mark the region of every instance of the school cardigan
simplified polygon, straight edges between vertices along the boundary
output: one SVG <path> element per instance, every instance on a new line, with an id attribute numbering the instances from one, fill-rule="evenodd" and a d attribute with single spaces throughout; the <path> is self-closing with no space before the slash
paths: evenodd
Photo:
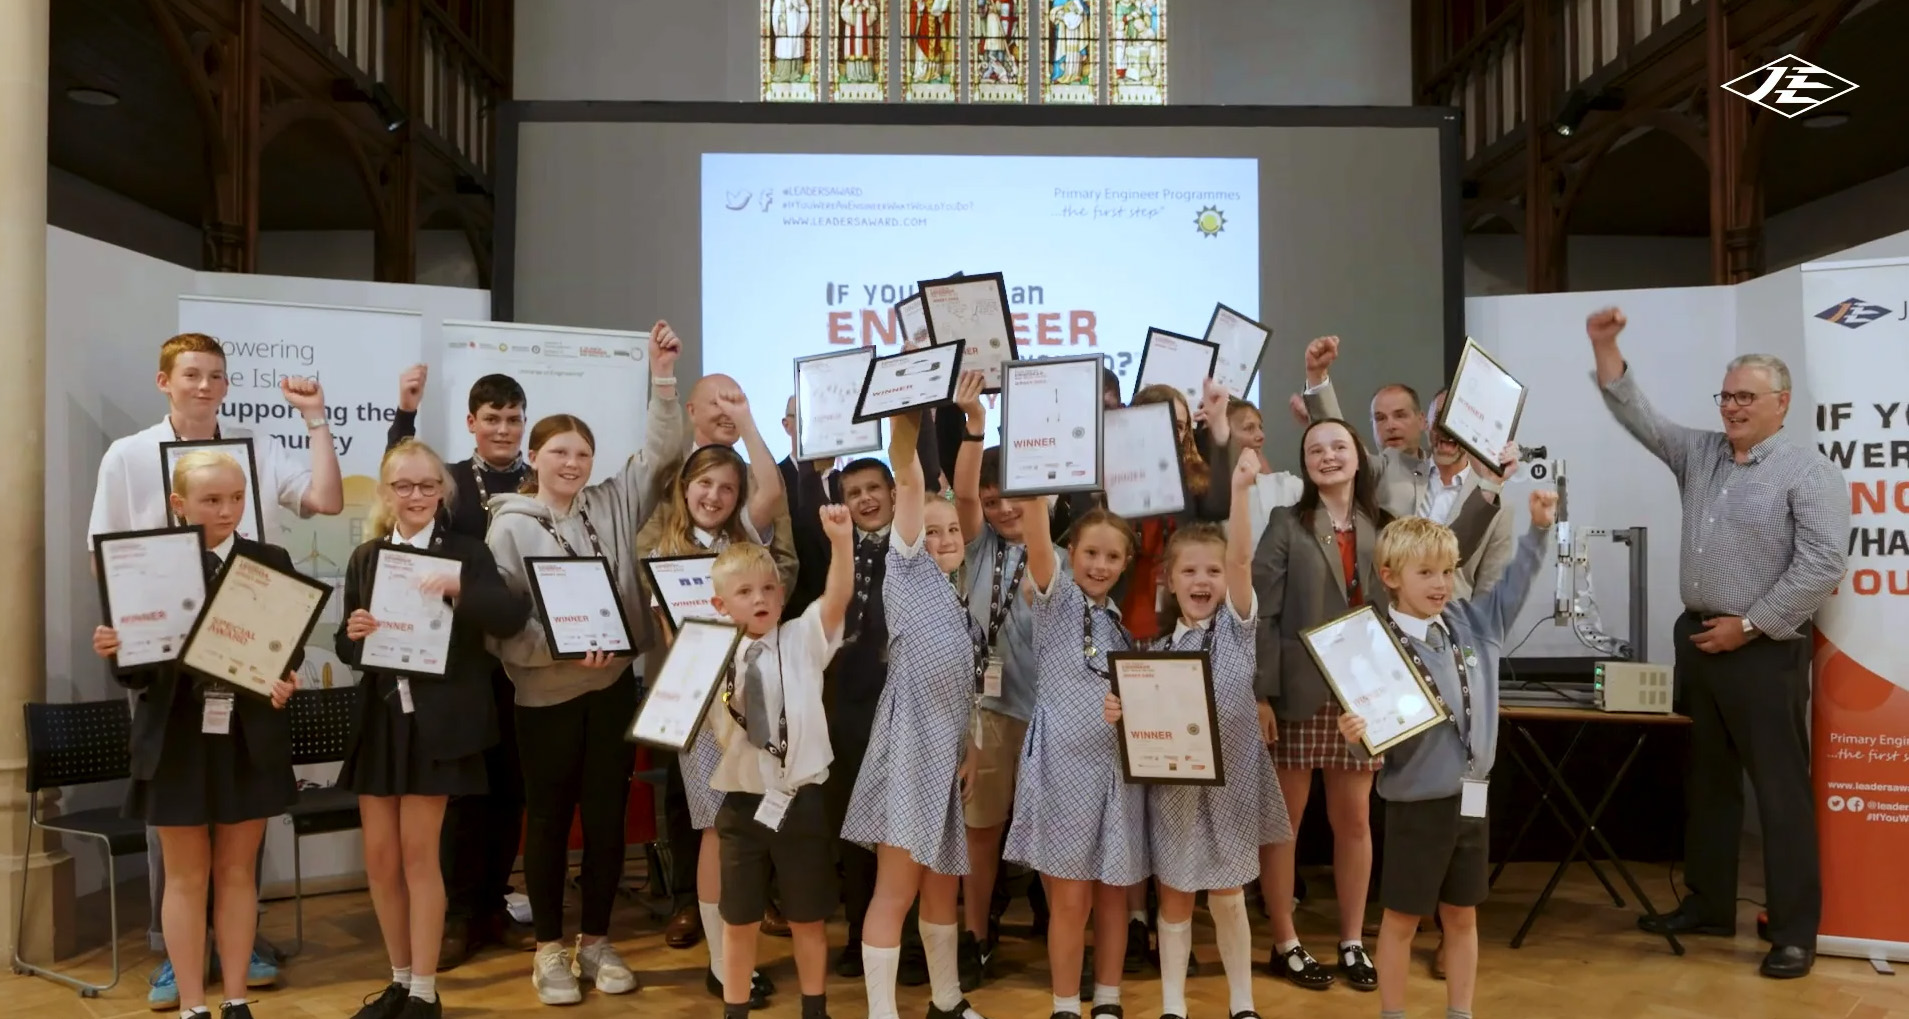
<path id="1" fill-rule="evenodd" d="M 521 631 L 530 611 L 529 596 L 507 587 L 485 542 L 448 529 L 440 516 L 428 551 L 460 560 L 460 594 L 456 601 L 446 673 L 441 677 L 414 677 L 410 683 L 416 736 L 432 760 L 449 761 L 479 753 L 498 742 L 499 735 L 490 679 L 495 662 L 484 646 L 486 638 L 504 638 Z M 341 616 L 346 620 L 355 609 L 367 608 L 379 548 L 412 551 L 413 547 L 376 539 L 358 546 L 348 559 Z M 348 738 L 347 759 L 353 755 L 365 729 L 375 683 L 359 682 L 354 725 Z M 335 648 L 343 662 L 358 668 L 364 642 L 348 638 L 342 622 L 336 633 Z"/>

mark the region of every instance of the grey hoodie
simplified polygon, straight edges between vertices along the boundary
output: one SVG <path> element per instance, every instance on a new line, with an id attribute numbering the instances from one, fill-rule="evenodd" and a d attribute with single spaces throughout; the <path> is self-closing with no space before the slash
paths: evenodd
<path id="1" fill-rule="evenodd" d="M 493 497 L 488 505 L 491 517 L 487 540 L 507 584 L 516 592 L 530 592 L 524 558 L 571 555 L 544 525 L 548 521 L 578 555 L 595 555 L 582 516 L 587 515 L 611 567 L 638 655 L 652 642 L 649 612 L 638 578 L 640 566 L 635 548 L 636 534 L 655 506 L 658 471 L 664 470 L 686 441 L 683 409 L 678 399 L 661 400 L 652 392 L 648 402 L 646 445 L 615 474 L 580 491 L 569 512 L 559 517 L 532 495 L 510 494 Z M 514 637 L 488 642 L 515 686 L 515 704 L 527 707 L 551 706 L 611 685 L 633 659 L 627 657 L 611 668 L 589 669 L 574 661 L 553 661 L 540 620 L 534 613 L 525 628 Z"/>

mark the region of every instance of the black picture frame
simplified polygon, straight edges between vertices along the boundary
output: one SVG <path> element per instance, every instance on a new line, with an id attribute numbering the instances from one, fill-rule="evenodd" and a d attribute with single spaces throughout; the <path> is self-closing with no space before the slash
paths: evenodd
<path id="1" fill-rule="evenodd" d="M 1162 426 L 1169 438 L 1167 467 L 1174 479 L 1174 488 L 1179 494 L 1178 502 L 1154 508 L 1115 507 L 1109 491 L 1107 502 L 1109 510 L 1130 520 L 1138 520 L 1158 516 L 1178 515 L 1187 509 L 1184 464 L 1178 454 L 1176 426 L 1171 405 L 1163 403 L 1147 403 L 1103 410 L 1102 437 L 1103 489 L 1110 489 L 1114 471 L 1108 470 L 1107 421 L 1109 417 L 1154 416 L 1163 417 Z M 1136 449 L 1120 450 L 1124 458 L 1142 455 Z"/>
<path id="2" fill-rule="evenodd" d="M 206 550 L 203 527 L 199 525 L 185 525 L 173 527 L 102 533 L 92 537 L 96 565 L 94 571 L 105 626 L 112 627 L 115 621 L 107 572 L 104 566 L 106 559 L 106 546 L 111 543 L 128 540 L 140 540 L 192 534 L 202 560 Z M 186 646 L 182 638 L 170 659 L 122 667 L 116 654 L 107 660 L 114 675 L 124 676 L 177 661 Z M 182 605 L 185 611 L 203 612 L 205 602 L 209 596 L 209 588 L 202 588 L 202 596 L 196 605 Z"/>
<path id="3" fill-rule="evenodd" d="M 849 349 L 805 356 L 794 359 L 793 391 L 796 401 L 796 433 L 792 446 L 792 456 L 795 462 L 800 463 L 878 452 L 883 448 L 882 431 L 879 425 L 873 429 L 872 443 L 863 447 L 853 444 L 837 451 L 817 453 L 804 447 L 804 438 L 807 430 L 803 428 L 802 372 L 804 364 L 847 357 L 864 358 L 871 362 L 877 357 L 873 347 L 855 347 Z M 867 372 L 865 367 L 861 375 L 866 383 Z"/>
<path id="4" fill-rule="evenodd" d="M 932 287 L 949 286 L 972 286 L 992 282 L 997 289 L 1007 350 L 1002 365 L 1020 360 L 1016 336 L 1003 272 L 993 272 L 981 274 L 958 274 L 937 279 L 919 281 L 917 294 L 923 301 L 924 314 L 927 321 L 931 346 L 963 342 L 966 338 L 937 328 L 933 305 L 928 299 L 928 292 Z M 983 388 L 983 393 L 997 393 L 1001 391 L 1000 385 Z"/>
<path id="5" fill-rule="evenodd" d="M 1043 495 L 1101 491 L 1105 474 L 1104 439 L 1104 404 L 1102 399 L 1101 372 L 1104 362 L 1100 355 L 1077 356 L 1006 362 L 1002 372 L 1002 398 L 999 402 L 1001 419 L 1000 432 L 1003 451 L 1001 469 L 1001 495 L 1005 498 L 1021 498 Z M 1095 461 L 1091 476 L 1082 482 L 1067 484 L 1041 485 L 1028 488 L 1014 488 L 1010 481 L 1012 398 L 1010 381 L 1016 370 L 1085 362 L 1094 365 L 1092 395 L 1092 417 L 1095 433 L 1092 445 Z"/>
<path id="6" fill-rule="evenodd" d="M 1206 342 L 1213 343 L 1218 348 L 1217 342 L 1210 339 L 1222 314 L 1230 315 L 1254 327 L 1264 334 L 1253 359 L 1253 369 L 1239 393 L 1231 395 L 1244 400 L 1246 392 L 1250 392 L 1262 368 L 1266 350 L 1274 333 L 1272 328 L 1221 302 L 1216 304 L 1202 338 Z"/>
<path id="7" fill-rule="evenodd" d="M 364 606 L 368 612 L 374 603 L 379 562 L 387 553 L 393 553 L 457 563 L 462 574 L 463 561 L 455 557 L 438 552 L 409 546 L 397 548 L 380 545 L 377 549 L 368 575 L 364 601 Z M 455 629 L 454 621 L 445 634 L 445 672 L 434 672 L 379 666 L 355 665 L 361 671 L 385 674 L 426 681 L 442 681 L 448 673 L 452 643 L 451 631 Z M 362 660 L 362 642 L 360 642 L 360 657 Z"/>
<path id="8" fill-rule="evenodd" d="M 551 562 L 576 564 L 595 563 L 600 567 L 611 595 L 617 625 L 622 628 L 624 638 L 629 647 L 624 650 L 605 651 L 615 657 L 634 657 L 642 652 L 636 645 L 635 635 L 630 630 L 626 608 L 615 580 L 612 563 L 604 556 L 536 556 L 523 559 L 527 579 L 539 621 L 543 628 L 546 645 L 554 661 L 577 661 L 587 657 L 591 651 L 560 652 L 551 633 L 550 621 L 544 597 L 539 584 L 536 568 L 539 564 Z"/>
<path id="9" fill-rule="evenodd" d="M 1350 699 L 1344 693 L 1332 670 L 1314 646 L 1312 636 L 1321 631 L 1340 625 L 1354 616 L 1368 615 L 1374 618 L 1370 625 L 1383 633 L 1433 711 L 1433 717 L 1381 743 L 1374 743 L 1369 734 L 1360 740 L 1368 755 L 1376 756 L 1445 722 L 1449 716 L 1444 703 L 1429 681 L 1412 663 L 1409 653 L 1372 605 L 1366 604 L 1319 625 L 1302 630 L 1300 640 L 1342 711 L 1351 712 Z"/>
<path id="10" fill-rule="evenodd" d="M 1505 376 L 1517 382 L 1521 390 L 1507 433 L 1508 440 L 1515 438 L 1530 391 L 1529 386 L 1521 381 L 1474 339 L 1467 337 L 1447 390 L 1446 398 L 1442 401 L 1435 427 L 1449 437 L 1480 463 L 1501 471 L 1505 466 L 1499 459 L 1503 449 L 1481 450 L 1446 427 L 1446 423 L 1450 415 L 1459 383 L 1474 357 L 1480 358 Z"/>
<path id="11" fill-rule="evenodd" d="M 235 532 L 238 536 L 260 543 L 271 543 L 271 538 L 264 534 L 265 524 L 262 509 L 255 444 L 249 435 L 205 440 L 186 440 L 162 441 L 159 445 L 160 468 L 163 494 L 169 519 L 180 522 L 171 509 L 170 498 L 172 494 L 173 450 L 181 451 L 179 456 L 197 449 L 208 449 L 227 452 L 233 447 L 242 447 L 245 455 L 240 465 L 247 471 L 246 479 L 252 519 L 259 534 L 246 534 L 243 518 Z"/>
<path id="12" fill-rule="evenodd" d="M 867 368 L 860 394 L 857 399 L 853 420 L 858 425 L 891 417 L 953 404 L 962 368 L 962 361 L 965 351 L 961 344 L 931 345 L 925 348 L 905 351 L 872 359 Z M 897 361 L 921 359 L 952 356 L 945 390 L 930 394 L 931 398 L 877 414 L 866 414 L 865 409 L 869 394 L 884 365 L 892 365 Z"/>
<path id="13" fill-rule="evenodd" d="M 691 560 L 708 560 L 712 563 L 718 556 L 714 553 L 692 553 L 692 554 L 658 556 L 647 557 L 640 560 L 644 581 L 662 612 L 672 634 L 678 633 L 685 622 L 694 620 L 679 620 L 670 606 L 669 600 L 662 595 L 663 586 L 652 565 L 659 562 L 677 562 Z"/>
<path id="14" fill-rule="evenodd" d="M 284 642 L 281 650 L 282 658 L 272 675 L 282 678 L 291 671 L 291 662 L 307 643 L 333 593 L 330 585 L 295 572 L 286 572 L 241 552 L 235 552 L 226 559 L 219 572 L 208 584 L 206 603 L 182 645 L 177 661 L 180 670 L 239 689 L 254 696 L 268 696 L 262 692 L 232 681 L 229 676 L 223 676 L 189 665 L 186 660 L 235 563 L 243 560 L 286 579 L 317 590 L 320 596 L 302 625 L 295 640 Z"/>
<path id="15" fill-rule="evenodd" d="M 1205 378 L 1211 379 L 1220 349 L 1215 343 L 1156 327 L 1149 327 L 1147 336 L 1136 371 L 1132 396 L 1136 395 L 1150 384 L 1146 382 L 1147 366 L 1153 350 L 1153 341 L 1156 336 L 1164 336 L 1174 340 L 1204 347 L 1207 351 Z M 1197 409 L 1201 402 L 1197 393 L 1189 399 L 1189 412 Z"/>
<path id="16" fill-rule="evenodd" d="M 1161 785 L 1223 786 L 1225 782 L 1224 758 L 1210 656 L 1203 652 L 1147 651 L 1128 651 L 1107 653 L 1113 693 L 1122 700 L 1123 715 L 1117 736 L 1123 780 L 1126 784 Z M 1165 661 L 1198 662 L 1201 692 L 1205 705 L 1206 733 L 1212 745 L 1213 775 L 1207 778 L 1186 778 L 1138 777 L 1133 774 L 1125 712 L 1127 698 L 1122 694 L 1123 663 Z M 1224 607 L 1220 611 L 1231 611 Z"/>
<path id="17" fill-rule="evenodd" d="M 625 736 L 627 741 L 671 751 L 683 756 L 691 753 L 707 727 L 700 724 L 691 729 L 688 739 L 679 746 L 668 741 L 646 738 L 636 734 L 649 703 L 649 696 L 654 690 L 653 686 L 646 690 L 644 699 L 628 726 Z M 731 631 L 724 662 L 733 662 L 736 650 L 743 636 L 742 628 L 727 621 L 696 619 L 684 620 L 685 627 L 706 627 Z M 727 668 L 716 673 L 702 697 L 696 718 L 706 718 L 722 685 Z M 667 654 L 658 668 L 660 677 L 662 669 L 667 668 L 669 657 Z M 680 641 L 672 644 L 671 651 L 672 655 Z"/>

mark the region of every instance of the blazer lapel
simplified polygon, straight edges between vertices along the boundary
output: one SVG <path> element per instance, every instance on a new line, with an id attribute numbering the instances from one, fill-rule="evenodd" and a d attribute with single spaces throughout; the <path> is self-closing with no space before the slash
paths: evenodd
<path id="1" fill-rule="evenodd" d="M 1483 546 L 1485 537 L 1502 505 L 1488 500 L 1474 479 L 1468 479 L 1460 496 L 1459 510 L 1450 525 L 1458 540 L 1460 565 L 1466 564 L 1474 558 Z"/>
<path id="2" fill-rule="evenodd" d="M 1384 588 L 1377 582 L 1376 571 L 1371 565 L 1375 560 L 1377 534 L 1372 521 L 1363 515 L 1355 513 L 1354 520 L 1357 543 L 1355 558 L 1355 568 L 1359 570 L 1359 579 L 1363 600 L 1369 604 L 1376 604 L 1375 598 Z"/>
<path id="3" fill-rule="evenodd" d="M 1315 542 L 1336 582 L 1336 589 L 1343 597 L 1347 587 L 1347 579 L 1341 554 L 1334 538 L 1334 531 L 1329 513 L 1322 505 L 1313 511 L 1313 527 Z"/>

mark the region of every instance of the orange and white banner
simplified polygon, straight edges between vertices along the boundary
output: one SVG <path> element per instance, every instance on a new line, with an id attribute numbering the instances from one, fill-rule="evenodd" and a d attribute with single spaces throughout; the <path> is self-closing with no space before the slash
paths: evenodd
<path id="1" fill-rule="evenodd" d="M 1909 258 L 1805 265 L 1803 274 L 1805 358 L 1819 448 L 1843 470 L 1850 485 L 1852 514 L 1848 574 L 1817 618 L 1813 723 L 1813 774 L 1822 858 L 1823 912 L 1818 949 L 1826 954 L 1909 961 L 1909 883 L 1892 879 L 1909 855 L 1909 388 Z M 1792 420 L 1808 409 L 1792 408 Z"/>

